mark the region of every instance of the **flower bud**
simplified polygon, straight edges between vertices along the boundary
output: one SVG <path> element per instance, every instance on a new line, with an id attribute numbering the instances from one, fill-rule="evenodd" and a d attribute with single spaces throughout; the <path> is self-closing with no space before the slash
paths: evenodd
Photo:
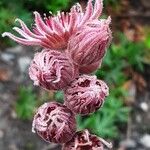
<path id="1" fill-rule="evenodd" d="M 78 74 L 78 68 L 70 62 L 66 55 L 63 53 L 56 51 L 48 50 L 43 50 L 42 52 L 38 53 L 36 53 L 34 58 L 30 66 L 29 70 L 29 74 L 30 78 L 34 81 L 34 85 L 37 85 L 43 87 L 44 89 L 51 90 L 59 90 L 65 88 Z"/>
<path id="2" fill-rule="evenodd" d="M 105 97 L 109 95 L 109 89 L 105 82 L 101 80 L 99 80 L 94 76 L 82 75 L 71 83 L 69 87 L 65 90 L 65 105 L 75 113 L 77 114 L 86 115 L 94 112 L 101 107 L 104 101 Z"/>
<path id="3" fill-rule="evenodd" d="M 111 21 L 109 17 L 107 20 L 103 20 L 99 21 L 98 20 L 92 21 L 88 23 L 84 26 L 74 35 L 70 38 L 70 41 L 69 41 L 67 50 L 68 54 L 75 64 L 80 66 L 84 66 L 88 67 L 88 65 L 90 65 L 99 61 L 102 59 L 109 44 L 111 40 L 111 32 L 109 28 L 109 25 Z"/>
<path id="4" fill-rule="evenodd" d="M 39 13 L 35 11 L 34 14 L 35 17 L 34 22 L 33 28 L 30 30 L 27 26 L 22 20 L 18 19 L 15 20 L 19 22 L 19 23 L 21 27 L 14 27 L 13 30 L 14 30 L 20 35 L 19 37 L 9 32 L 5 32 L 1 35 L 4 37 L 6 36 L 19 43 L 25 45 L 40 46 L 44 48 L 46 48 L 58 50 L 62 51 L 66 50 L 69 38 L 73 34 L 81 27 L 85 24 L 90 20 L 98 19 L 101 15 L 103 6 L 103 4 L 102 0 L 95 0 L 95 4 L 93 6 L 92 1 L 93 0 L 89 0 L 87 4 L 86 10 L 84 12 L 80 4 L 77 3 L 77 4 L 71 7 L 70 12 L 65 13 L 63 12 L 58 11 L 57 15 L 52 15 L 51 11 L 49 16 L 44 15 L 44 17 L 42 17 Z"/>
<path id="5" fill-rule="evenodd" d="M 98 137 L 95 135 L 90 134 L 88 130 L 86 130 L 77 132 L 76 133 L 73 137 L 69 142 L 65 143 L 62 149 L 63 150 L 104 150 L 104 146 L 102 145 L 106 145 L 108 148 L 112 148 L 112 144 L 107 142 L 103 139 L 99 137 Z"/>
<path id="6" fill-rule="evenodd" d="M 102 61 L 101 59 L 100 61 L 99 61 L 95 63 L 93 63 L 87 66 L 83 66 L 79 67 L 79 72 L 83 74 L 89 74 L 95 71 L 99 68 L 100 68 Z"/>
<path id="7" fill-rule="evenodd" d="M 50 103 L 46 103 L 39 107 L 36 114 L 35 114 L 33 122 L 32 127 L 33 132 L 35 132 L 46 141 L 49 142 L 60 143 L 64 143 L 70 140 L 75 133 L 76 129 L 75 117 L 73 113 L 65 106 L 59 103 L 55 102 L 48 102 Z"/>

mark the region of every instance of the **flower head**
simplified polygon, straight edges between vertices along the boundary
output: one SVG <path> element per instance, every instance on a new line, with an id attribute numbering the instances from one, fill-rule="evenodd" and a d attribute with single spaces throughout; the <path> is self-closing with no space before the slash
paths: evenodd
<path id="1" fill-rule="evenodd" d="M 35 132 L 46 141 L 49 142 L 60 143 L 64 143 L 70 140 L 75 133 L 76 129 L 75 117 L 73 113 L 65 106 L 59 103 L 55 102 L 48 102 L 50 103 L 46 103 L 39 107 L 36 114 L 35 114 L 32 127 L 33 127 L 33 132 Z"/>
<path id="2" fill-rule="evenodd" d="M 101 60 L 103 57 L 106 51 L 106 49 L 110 43 L 112 36 L 111 37 L 111 32 L 109 26 L 111 20 L 109 16 L 108 19 L 95 20 L 93 21 L 88 22 L 70 38 L 70 40 L 68 44 L 68 49 L 67 47 L 68 54 L 75 64 L 81 66 L 85 66 L 85 67 L 95 63 Z"/>
<path id="3" fill-rule="evenodd" d="M 81 4 L 77 4 L 72 7 L 69 13 L 60 12 L 55 16 L 46 17 L 45 16 L 44 21 L 41 16 L 38 12 L 34 12 L 35 18 L 35 24 L 33 28 L 33 31 L 29 30 L 29 29 L 22 20 L 18 19 L 15 19 L 20 23 L 21 27 L 21 28 L 16 27 L 12 28 L 22 36 L 23 37 L 18 37 L 8 32 L 3 33 L 2 37 L 3 36 L 7 36 L 14 40 L 15 41 L 21 44 L 28 45 L 37 45 L 46 48 L 58 50 L 65 50 L 67 46 L 68 41 L 71 35 L 77 31 L 80 27 L 84 25 L 87 21 L 97 19 L 101 15 L 102 9 L 102 0 L 96 0 L 94 7 L 92 4 L 92 0 L 89 0 L 85 13 L 82 9 L 80 5 Z"/>
<path id="4" fill-rule="evenodd" d="M 100 138 L 95 135 L 90 134 L 88 130 L 85 130 L 77 132 L 76 133 L 73 137 L 69 142 L 65 143 L 62 150 L 104 150 L 104 146 L 102 145 L 106 145 L 108 148 L 112 148 L 112 144 L 105 141 L 104 139 Z"/>
<path id="5" fill-rule="evenodd" d="M 89 74 L 95 71 L 99 68 L 101 67 L 102 60 L 99 61 L 86 66 L 80 66 L 79 68 L 79 72 L 83 74 Z"/>
<path id="6" fill-rule="evenodd" d="M 105 82 L 101 80 L 99 80 L 94 76 L 82 75 L 71 83 L 69 87 L 65 90 L 65 105 L 75 113 L 78 114 L 86 115 L 94 112 L 101 107 L 105 99 L 105 97 L 109 95 L 109 89 Z"/>
<path id="7" fill-rule="evenodd" d="M 34 58 L 32 62 L 31 63 L 29 70 L 29 74 L 30 78 L 34 81 L 34 84 L 43 87 L 44 89 L 51 90 L 59 90 L 65 88 L 78 74 L 78 68 L 70 62 L 65 53 L 57 52 L 59 51 L 47 50 L 43 50 L 42 52 L 36 53 Z"/>

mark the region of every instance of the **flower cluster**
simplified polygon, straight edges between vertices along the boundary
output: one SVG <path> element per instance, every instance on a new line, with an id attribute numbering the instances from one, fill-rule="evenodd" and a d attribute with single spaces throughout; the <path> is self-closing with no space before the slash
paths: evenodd
<path id="1" fill-rule="evenodd" d="M 2 36 L 7 36 L 20 44 L 41 46 L 44 49 L 40 52 L 36 53 L 29 67 L 29 75 L 34 84 L 46 90 L 63 90 L 64 94 L 64 105 L 57 102 L 48 102 L 39 107 L 34 117 L 33 124 L 33 132 L 35 132 L 46 141 L 49 142 L 59 143 L 63 144 L 63 150 L 82 150 L 86 149 L 91 150 L 103 150 L 103 145 L 110 147 L 112 145 L 95 135 L 90 134 L 88 130 L 76 132 L 76 122 L 75 118 L 76 114 L 87 115 L 94 112 L 102 106 L 107 96 L 109 95 L 109 89 L 106 83 L 95 76 L 90 74 L 97 70 L 101 64 L 104 56 L 112 38 L 109 26 L 111 21 L 110 16 L 106 19 L 98 19 L 100 18 L 103 6 L 102 0 L 95 0 L 94 5 L 92 0 L 89 0 L 85 11 L 83 11 L 79 3 L 72 7 L 69 13 L 60 12 L 55 16 L 45 17 L 44 21 L 38 12 L 34 12 L 35 18 L 35 22 L 32 31 L 28 28 L 22 20 L 16 19 L 20 24 L 21 28 L 16 27 L 12 28 L 23 37 L 18 37 L 8 32 L 3 33 Z"/>

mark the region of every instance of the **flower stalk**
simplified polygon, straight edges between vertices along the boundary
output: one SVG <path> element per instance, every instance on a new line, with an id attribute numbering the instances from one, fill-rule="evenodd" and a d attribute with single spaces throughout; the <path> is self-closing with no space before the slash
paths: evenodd
<path id="1" fill-rule="evenodd" d="M 105 56 L 107 49 L 111 42 L 112 36 L 110 28 L 111 18 L 103 19 L 98 19 L 101 15 L 103 6 L 103 0 L 95 0 L 94 6 L 92 0 L 89 0 L 85 12 L 78 3 L 72 7 L 68 13 L 58 12 L 57 15 L 42 18 L 42 17 L 38 12 L 34 12 L 35 22 L 31 30 L 26 25 L 22 20 L 18 19 L 15 20 L 20 23 L 20 27 L 14 27 L 13 30 L 20 34 L 20 37 L 8 32 L 2 34 L 3 37 L 7 36 L 18 43 L 29 46 L 40 46 L 44 50 L 36 53 L 29 67 L 29 75 L 34 85 L 43 88 L 48 91 L 51 90 L 61 90 L 65 93 L 64 105 L 57 102 L 47 102 L 38 108 L 33 120 L 32 131 L 37 133 L 44 141 L 63 144 L 62 150 L 104 150 L 104 145 L 112 149 L 112 144 L 97 136 L 92 134 L 88 130 L 76 131 L 76 122 L 75 118 L 76 114 L 87 115 L 96 111 L 103 106 L 105 99 L 109 94 L 109 89 L 107 85 L 104 81 L 97 79 L 97 77 L 91 74 L 99 68 Z"/>

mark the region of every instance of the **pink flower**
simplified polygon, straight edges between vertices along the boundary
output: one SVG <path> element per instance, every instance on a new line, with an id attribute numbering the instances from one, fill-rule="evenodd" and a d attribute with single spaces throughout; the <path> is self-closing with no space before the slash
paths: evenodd
<path id="1" fill-rule="evenodd" d="M 108 148 L 112 148 L 112 144 L 107 142 L 103 139 L 99 137 L 98 137 L 95 135 L 90 134 L 88 130 L 86 130 L 77 132 L 76 133 L 73 137 L 69 142 L 65 143 L 62 149 L 63 150 L 104 150 L 104 146 L 102 145 L 106 145 Z"/>
<path id="2" fill-rule="evenodd" d="M 67 48 L 68 54 L 75 64 L 81 66 L 81 67 L 85 66 L 86 67 L 99 61 L 102 59 L 106 51 L 106 49 L 110 43 L 110 42 L 112 38 L 111 32 L 109 26 L 111 20 L 109 16 L 108 19 L 90 21 L 88 22 L 79 30 L 71 37 Z"/>
<path id="3" fill-rule="evenodd" d="M 101 60 L 95 63 L 93 63 L 87 66 L 83 66 L 79 67 L 79 72 L 83 74 L 89 74 L 95 71 L 99 68 L 100 68 L 102 62 L 102 58 Z"/>
<path id="4" fill-rule="evenodd" d="M 94 112 L 101 107 L 104 101 L 105 97 L 109 95 L 109 89 L 105 82 L 101 80 L 99 80 L 94 76 L 82 75 L 71 83 L 71 84 L 65 91 L 65 105 L 76 114 L 86 115 Z"/>
<path id="5" fill-rule="evenodd" d="M 34 85 L 37 85 L 43 87 L 44 89 L 51 90 L 59 90 L 65 88 L 72 80 L 78 76 L 78 68 L 70 62 L 65 54 L 57 51 L 49 50 L 43 50 L 42 52 L 38 53 L 36 53 L 34 58 L 32 62 L 31 63 L 29 70 L 29 74 L 30 78 L 34 81 Z"/>
<path id="6" fill-rule="evenodd" d="M 89 0 L 85 13 L 82 9 L 80 5 L 81 4 L 77 4 L 72 7 L 69 13 L 60 12 L 55 16 L 44 17 L 44 21 L 38 12 L 34 12 L 35 18 L 35 24 L 33 28 L 33 31 L 30 31 L 29 29 L 22 20 L 18 19 L 15 19 L 20 23 L 21 27 L 21 28 L 16 27 L 12 28 L 22 36 L 23 37 L 18 37 L 8 32 L 3 33 L 2 37 L 6 36 L 10 37 L 12 39 L 17 42 L 21 44 L 28 45 L 37 45 L 42 47 L 47 48 L 58 50 L 64 50 L 67 48 L 67 44 L 70 37 L 75 32 L 88 21 L 90 20 L 99 19 L 97 18 L 101 15 L 102 9 L 102 0 L 96 0 L 93 8 L 92 4 L 92 0 Z"/>
<path id="7" fill-rule="evenodd" d="M 49 142 L 60 143 L 64 143 L 68 141 L 72 138 L 76 131 L 76 126 L 75 117 L 73 113 L 65 106 L 59 103 L 55 102 L 50 102 L 44 104 L 38 108 L 37 112 L 34 117 L 32 128 L 33 132 L 35 132 L 46 141 Z"/>

